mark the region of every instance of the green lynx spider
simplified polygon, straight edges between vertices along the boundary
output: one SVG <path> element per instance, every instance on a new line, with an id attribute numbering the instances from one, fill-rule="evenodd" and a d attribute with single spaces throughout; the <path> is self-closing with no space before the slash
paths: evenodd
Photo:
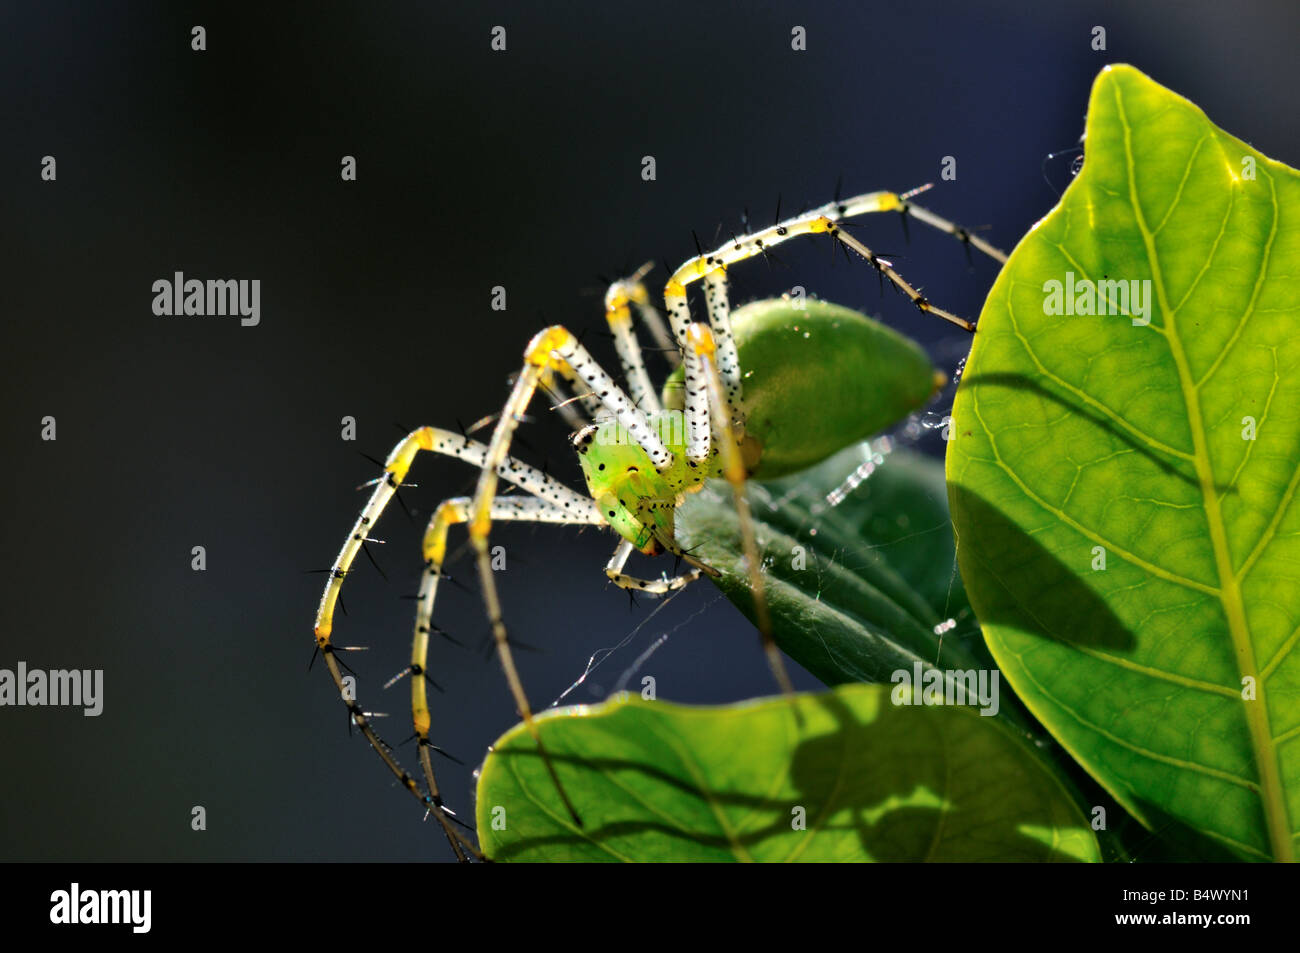
<path id="1" fill-rule="evenodd" d="M 816 387 L 784 391 L 764 404 L 763 387 L 742 381 L 769 379 L 761 371 L 781 349 L 762 346 L 774 312 L 751 306 L 733 313 L 729 302 L 727 269 L 796 236 L 825 234 L 866 261 L 918 308 L 974 332 L 974 325 L 930 303 L 885 260 L 844 230 L 843 219 L 870 213 L 896 211 L 940 230 L 1002 263 L 1006 255 L 971 232 L 910 202 L 919 189 L 908 193 L 874 192 L 826 205 L 736 238 L 688 260 L 669 277 L 663 292 L 667 326 L 642 283 L 649 266 L 611 285 L 605 297 L 606 315 L 627 386 L 623 390 L 568 330 L 557 325 L 540 331 L 525 348 L 523 364 L 487 445 L 458 432 L 429 427 L 415 429 L 392 450 L 374 489 L 332 567 L 316 616 L 314 641 L 355 723 L 399 782 L 437 818 L 459 860 L 480 856 L 443 804 L 432 767 L 426 668 L 433 609 L 451 525 L 466 523 L 493 637 L 514 701 L 576 826 L 581 826 L 544 747 L 514 661 L 492 571 L 488 540 L 493 521 L 521 521 L 610 527 L 620 538 L 604 572 L 619 587 L 654 594 L 668 593 L 714 571 L 681 549 L 674 536 L 673 517 L 679 503 L 711 477 L 729 481 L 739 516 L 760 634 L 776 679 L 785 692 L 791 686 L 770 631 L 754 534 L 744 490 L 746 479 L 799 470 L 870 434 L 842 415 L 820 430 L 808 423 L 830 417 Z M 434 512 L 423 541 L 424 562 L 410 662 L 412 717 L 427 792 L 402 768 L 372 725 L 372 717 L 346 690 L 336 653 L 348 649 L 332 642 L 334 608 L 351 565 L 421 450 L 454 457 L 481 471 L 474 496 L 446 499 Z M 573 440 L 587 482 L 586 495 L 508 454 L 514 433 L 537 389 L 576 396 L 557 405 L 576 431 Z M 839 375 L 852 410 L 854 349 L 870 345 L 866 319 L 847 309 L 811 302 L 798 313 L 804 327 L 815 327 L 840 358 L 804 377 Z M 677 368 L 661 400 L 647 373 L 633 323 L 633 311 Z M 686 572 L 651 580 L 626 575 L 623 568 L 634 550 L 652 556 L 669 553 L 688 565 Z M 709 323 L 692 322 L 686 288 L 702 280 Z M 523 494 L 498 495 L 499 480 L 515 485 Z"/>

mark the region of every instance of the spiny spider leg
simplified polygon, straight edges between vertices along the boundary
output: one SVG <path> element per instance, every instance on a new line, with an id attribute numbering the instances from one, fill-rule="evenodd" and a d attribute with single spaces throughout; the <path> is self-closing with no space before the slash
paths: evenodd
<path id="1" fill-rule="evenodd" d="M 374 750 L 403 787 L 415 797 L 427 811 L 432 812 L 442 828 L 458 860 L 467 863 L 465 847 L 477 857 L 479 853 L 452 825 L 435 795 L 422 794 L 415 779 L 400 766 L 392 755 L 390 746 L 372 728 L 369 714 L 363 710 L 351 694 L 343 681 L 335 655 L 337 649 L 327 641 L 323 645 L 318 640 L 318 648 L 340 695 L 348 709 L 353 721 Z"/>
<path id="2" fill-rule="evenodd" d="M 657 346 L 666 356 L 670 364 L 675 368 L 680 361 L 680 356 L 673 338 L 663 317 L 654 304 L 642 280 L 654 268 L 654 261 L 643 264 L 628 280 L 628 296 L 642 321 L 649 330 Z"/>
<path id="3" fill-rule="evenodd" d="M 649 295 L 642 279 L 653 268 L 653 262 L 648 262 L 628 278 L 613 282 L 605 294 L 606 319 L 612 333 L 616 350 L 632 401 L 645 412 L 652 413 L 661 410 L 658 392 L 653 385 L 645 366 L 642 351 L 633 326 L 632 313 L 633 307 L 654 338 L 657 345 L 669 358 L 671 363 L 676 364 L 679 358 L 678 351 L 658 310 L 651 304 Z"/>
<path id="4" fill-rule="evenodd" d="M 621 588 L 654 594 L 666 594 L 683 588 L 698 579 L 703 571 L 716 576 L 717 571 L 707 567 L 690 557 L 682 557 L 694 566 L 690 571 L 672 577 L 653 580 L 645 580 L 625 574 L 623 570 L 629 557 L 634 550 L 632 543 L 626 540 L 621 540 L 605 568 L 605 572 L 611 581 Z"/>
<path id="5" fill-rule="evenodd" d="M 513 659 L 490 560 L 488 541 L 492 520 L 491 507 L 496 493 L 500 461 L 506 459 L 514 433 L 546 371 L 569 366 L 618 422 L 623 432 L 644 449 L 655 467 L 661 471 L 673 464 L 673 455 L 650 427 L 646 417 L 566 328 L 556 325 L 539 332 L 526 347 L 525 361 L 496 425 L 472 503 L 468 532 L 476 551 L 483 597 L 505 675 L 522 719 L 536 745 L 551 778 L 576 827 L 583 824 L 564 789 L 544 745 Z"/>
<path id="6" fill-rule="evenodd" d="M 743 427 L 744 416 L 741 404 L 742 393 L 741 372 L 737 347 L 731 331 L 728 280 L 725 268 L 718 268 L 708 273 L 704 278 L 707 313 L 716 349 L 717 373 L 723 381 L 728 419 Z"/>
<path id="7" fill-rule="evenodd" d="M 1007 262 L 1007 255 L 972 231 L 957 224 L 929 210 L 907 201 L 913 196 L 931 188 L 932 184 L 926 184 L 899 196 L 900 204 L 899 211 L 905 216 L 909 215 L 938 230 L 948 233 L 963 243 L 972 246 L 985 255 L 1003 264 Z"/>
<path id="8" fill-rule="evenodd" d="M 464 859 L 460 845 L 464 840 L 450 825 L 440 806 L 434 803 L 433 796 L 421 793 L 416 782 L 393 758 L 390 748 L 372 727 L 370 717 L 346 688 L 335 654 L 339 649 L 331 641 L 334 608 L 338 603 L 343 582 L 367 537 L 404 480 L 416 455 L 423 450 L 454 457 L 479 468 L 488 459 L 488 447 L 454 432 L 425 426 L 412 432 L 394 447 L 385 464 L 383 474 L 333 564 L 316 615 L 314 637 L 328 670 L 356 725 L 399 782 L 428 809 L 433 809 L 459 858 Z M 574 522 L 581 522 L 592 506 L 590 499 L 571 490 L 555 479 L 524 463 L 502 455 L 495 466 L 501 477 L 563 512 L 577 514 Z"/>
<path id="9" fill-rule="evenodd" d="M 918 310 L 938 316 L 970 332 L 975 332 L 975 324 L 933 304 L 895 271 L 891 263 L 879 257 L 864 244 L 835 224 L 827 224 L 826 232 L 838 240 L 844 245 L 851 248 L 888 279 L 911 300 Z"/>
<path id="10" fill-rule="evenodd" d="M 760 632 L 776 679 L 788 693 L 790 682 L 772 636 L 747 500 L 743 492 L 745 476 L 743 394 L 743 375 L 731 326 L 727 270 L 730 265 L 767 252 L 773 246 L 796 236 L 826 233 L 846 248 L 851 248 L 902 291 L 919 310 L 932 313 L 973 332 L 974 325 L 934 305 L 861 241 L 846 233 L 839 223 L 852 216 L 891 211 L 913 216 L 1004 263 L 1006 255 L 966 229 L 908 201 L 925 187 L 900 195 L 890 192 L 873 192 L 842 201 L 838 200 L 752 233 L 733 238 L 710 253 L 699 253 L 679 267 L 665 285 L 664 299 L 674 333 L 685 356 L 687 369 L 684 398 L 688 430 L 687 456 L 693 462 L 705 460 L 709 452 L 710 420 L 719 433 L 725 473 L 735 493 Z M 688 284 L 703 279 L 709 326 L 692 323 L 687 295 Z"/>
<path id="11" fill-rule="evenodd" d="M 718 442 L 724 477 L 731 486 L 741 531 L 747 572 L 754 601 L 757 626 L 769 664 L 781 690 L 788 696 L 794 692 L 782 655 L 774 640 L 765 592 L 763 575 L 752 516 L 745 490 L 747 475 L 736 431 L 732 427 L 727 411 L 728 402 L 718 360 L 715 340 L 707 325 L 695 323 L 687 328 L 687 357 L 693 353 L 702 367 L 708 398 L 713 408 L 713 419 L 718 431 Z"/>
<path id="12" fill-rule="evenodd" d="M 383 473 L 331 568 L 330 577 L 318 608 L 315 633 L 319 648 L 329 644 L 334 609 L 345 577 L 367 536 L 403 482 L 417 453 L 427 451 L 454 457 L 477 468 L 482 468 L 489 456 L 489 448 L 483 444 L 454 432 L 432 427 L 422 427 L 414 431 L 395 446 L 385 464 Z M 591 502 L 588 497 L 572 490 L 559 481 L 537 469 L 502 453 L 495 457 L 494 468 L 502 478 L 540 499 L 575 513 L 585 513 Z"/>
<path id="13" fill-rule="evenodd" d="M 842 220 L 864 214 L 893 211 L 908 215 L 949 234 L 996 260 L 1005 263 L 1007 255 L 967 230 L 907 200 L 928 186 L 901 195 L 884 191 L 868 193 L 846 200 L 833 202 L 760 230 L 734 238 L 711 252 L 700 254 L 686 261 L 670 278 L 665 288 L 664 297 L 671 324 L 679 343 L 685 347 L 685 332 L 691 321 L 685 286 L 700 279 L 716 282 L 725 281 L 725 270 L 728 266 L 755 256 L 788 239 L 802 235 L 829 234 L 858 253 L 905 294 L 919 310 L 932 313 L 968 330 L 974 330 L 973 324 L 933 305 L 895 271 L 890 263 L 880 258 L 862 243 L 847 234 L 839 224 Z M 734 348 L 729 325 L 718 324 L 718 315 L 728 313 L 724 303 L 715 308 L 711 301 L 708 314 L 717 347 L 717 364 L 729 394 L 731 390 L 728 369 L 734 364 Z"/>
<path id="14" fill-rule="evenodd" d="M 685 455 L 691 467 L 697 469 L 705 465 L 711 456 L 716 454 L 712 447 L 712 425 L 710 417 L 708 384 L 702 363 L 697 352 L 688 346 L 684 352 L 683 406 L 686 425 L 686 442 Z"/>
<path id="15" fill-rule="evenodd" d="M 436 509 L 428 525 L 422 545 L 425 566 L 418 597 L 410 666 L 407 672 L 411 677 L 412 718 L 419 749 L 419 756 L 430 794 L 436 804 L 441 804 L 429 752 L 431 745 L 428 737 L 431 721 L 426 688 L 427 655 L 434 604 L 447 550 L 447 536 L 450 526 L 468 522 L 472 500 L 468 496 L 446 499 Z M 495 521 L 535 522 L 568 525 L 604 525 L 593 501 L 579 496 L 576 502 L 583 504 L 566 508 L 536 497 L 500 496 L 491 501 L 491 518 Z"/>
<path id="16" fill-rule="evenodd" d="M 661 314 L 653 302 L 643 280 L 654 267 L 654 261 L 645 262 L 631 276 L 612 282 L 606 293 L 605 302 L 607 317 L 630 304 L 650 333 L 657 347 L 664 352 L 669 362 L 675 367 L 680 359 L 678 348 Z"/>

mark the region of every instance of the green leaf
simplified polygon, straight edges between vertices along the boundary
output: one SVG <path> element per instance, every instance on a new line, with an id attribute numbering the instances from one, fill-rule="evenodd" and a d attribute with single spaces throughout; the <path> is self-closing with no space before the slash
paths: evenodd
<path id="1" fill-rule="evenodd" d="M 862 861 L 1096 861 L 1097 841 L 1082 814 L 1034 749 L 996 719 L 980 716 L 974 707 L 895 707 L 886 686 L 854 685 L 821 695 L 795 695 L 800 720 L 786 699 L 772 699 L 725 707 L 697 708 L 638 699 L 550 712 L 538 719 L 544 742 L 584 824 L 580 830 L 570 822 L 526 729 L 518 725 L 495 744 L 479 779 L 476 822 L 484 852 L 494 860 L 549 861 Z M 794 829 L 801 812 L 806 821 L 803 831 Z"/>
<path id="2" fill-rule="evenodd" d="M 993 655 L 1020 697 L 1071 754 L 1121 802 L 1155 831 L 1251 859 L 1294 858 L 1300 795 L 1300 511 L 1295 504 L 1300 466 L 1300 175 L 1212 125 L 1199 108 L 1129 67 L 1110 67 L 1099 75 L 1089 103 L 1084 167 L 1057 207 L 1022 240 L 989 296 L 956 402 L 947 471 L 961 572 Z M 1051 281 L 1063 283 L 1136 280 L 1143 296 L 1108 314 L 1052 314 Z"/>
<path id="3" fill-rule="evenodd" d="M 751 504 L 765 566 L 765 588 L 776 640 L 783 650 L 828 685 L 859 681 L 887 681 L 897 669 L 910 670 L 915 662 L 957 669 L 991 667 L 979 641 L 956 569 L 941 463 L 899 449 L 885 456 L 863 442 L 796 476 L 750 487 Z M 738 520 L 727 484 L 713 483 L 687 500 L 677 514 L 677 535 L 683 546 L 722 573 L 718 586 L 752 620 L 753 602 L 743 556 Z M 951 617 L 959 627 L 937 634 L 935 628 Z M 844 498 L 833 507 L 826 500 L 839 489 Z"/>

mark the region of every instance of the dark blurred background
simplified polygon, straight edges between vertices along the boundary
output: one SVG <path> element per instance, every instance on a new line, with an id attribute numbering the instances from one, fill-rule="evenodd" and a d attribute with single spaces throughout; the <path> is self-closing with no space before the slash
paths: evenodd
<path id="1" fill-rule="evenodd" d="M 592 349 L 616 367 L 603 327 L 600 279 L 661 258 L 675 265 L 749 208 L 756 222 L 829 200 L 840 175 L 847 193 L 938 183 L 922 202 L 1010 248 L 1069 181 L 1070 154 L 1043 167 L 1045 156 L 1077 145 L 1090 82 L 1103 64 L 1129 61 L 1204 107 L 1212 119 L 1277 159 L 1300 163 L 1300 129 L 1294 121 L 1300 10 L 1295 3 L 911 3 L 371 4 L 232 9 L 228 4 L 6 4 L 0 12 L 0 219 L 4 518 L 0 667 L 105 669 L 104 714 L 86 719 L 79 709 L 0 708 L 0 859 L 447 859 L 447 847 L 347 726 L 345 713 L 320 666 L 308 674 L 312 622 L 323 576 L 364 498 L 355 492 L 406 427 L 473 421 L 499 409 L 527 338 L 545 322 L 592 329 Z M 601 569 L 615 542 L 607 533 L 499 526 L 509 565 L 500 580 L 515 635 L 544 651 L 519 656 L 533 704 L 542 708 L 580 677 L 591 654 L 632 637 L 566 699 L 599 700 L 661 635 L 670 635 L 645 664 L 663 699 L 725 703 L 774 690 L 751 627 L 708 583 L 689 588 L 655 616 L 607 585 Z M 383 729 L 395 741 L 409 733 L 405 688 L 377 691 L 406 662 L 423 521 L 442 497 L 471 491 L 474 475 L 458 462 L 423 457 L 406 494 L 417 525 L 393 510 L 378 531 L 386 581 L 363 561 L 347 585 L 337 641 L 373 647 L 354 656 L 363 704 L 394 713 Z M 496 661 L 435 641 L 431 663 L 447 693 L 433 696 L 436 740 L 468 765 L 440 764 L 448 802 L 472 816 L 472 765 L 516 718 Z M 970 342 L 880 292 L 871 271 L 796 242 L 781 251 L 782 268 L 756 262 L 733 270 L 736 303 L 803 285 L 822 297 L 869 311 L 926 342 L 950 371 Z M 892 215 L 858 232 L 941 305 L 974 318 L 996 269 L 914 224 L 910 243 Z M 261 326 L 242 328 L 237 318 L 155 317 L 151 284 L 180 270 L 194 278 L 260 278 Z M 581 486 L 562 428 L 540 401 L 520 454 Z M 486 634 L 477 593 L 445 588 L 437 613 L 444 628 L 470 643 Z M 341 156 L 357 157 L 358 181 L 340 181 Z M 508 311 L 489 309 L 492 286 L 507 287 Z M 208 830 L 190 831 L 191 806 L 207 808 Z M 339 439 L 344 414 L 359 421 L 355 444 Z M 508 51 L 491 52 L 489 31 L 506 26 Z M 40 181 L 43 155 L 57 158 L 57 182 Z M 57 442 L 39 439 L 43 416 L 57 417 Z M 657 181 L 641 181 L 641 156 L 657 158 Z M 206 27 L 207 51 L 191 51 L 191 26 Z M 938 180 L 945 155 L 957 158 L 957 180 Z M 793 26 L 806 27 L 808 51 L 791 51 Z M 191 570 L 192 546 L 206 546 L 207 571 Z M 1106 51 L 1090 48 L 1096 25 L 1106 28 Z"/>

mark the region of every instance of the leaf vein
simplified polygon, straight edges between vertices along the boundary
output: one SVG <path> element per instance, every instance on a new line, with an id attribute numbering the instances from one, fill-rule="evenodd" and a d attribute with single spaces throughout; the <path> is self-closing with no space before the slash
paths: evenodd
<path id="1" fill-rule="evenodd" d="M 1219 595 L 1242 677 L 1256 676 L 1258 670 L 1239 582 L 1232 568 L 1226 532 L 1215 488 L 1199 394 L 1193 381 L 1176 322 L 1169 308 L 1167 291 L 1154 237 L 1148 226 L 1138 197 L 1132 143 L 1132 130 L 1118 86 L 1113 93 L 1122 128 L 1130 202 L 1145 248 L 1162 314 L 1166 316 L 1168 346 L 1178 372 L 1193 439 L 1197 471 L 1220 584 Z M 1289 860 L 1294 857 L 1289 820 L 1276 752 L 1271 739 L 1268 709 L 1263 697 L 1264 687 L 1257 678 L 1258 700 L 1246 704 L 1244 713 L 1259 780 L 1256 790 L 1261 800 L 1269 842 L 1276 860 Z M 1270 176 L 1274 232 L 1279 214 L 1275 187 Z M 1265 262 L 1256 281 L 1256 295 L 1267 266 Z M 1247 317 L 1242 317 L 1238 330 Z"/>

